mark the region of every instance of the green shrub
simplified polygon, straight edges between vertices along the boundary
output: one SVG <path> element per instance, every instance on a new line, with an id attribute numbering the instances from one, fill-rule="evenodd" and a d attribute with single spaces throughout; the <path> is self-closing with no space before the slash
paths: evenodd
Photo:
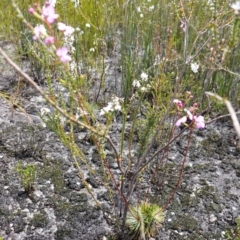
<path id="1" fill-rule="evenodd" d="M 18 174 L 20 178 L 22 186 L 23 186 L 25 191 L 29 194 L 33 191 L 34 191 L 34 187 L 36 179 L 36 169 L 35 165 L 31 164 L 29 164 L 25 166 L 21 163 L 23 162 L 17 162 L 19 163 L 15 166 L 15 170 Z"/>

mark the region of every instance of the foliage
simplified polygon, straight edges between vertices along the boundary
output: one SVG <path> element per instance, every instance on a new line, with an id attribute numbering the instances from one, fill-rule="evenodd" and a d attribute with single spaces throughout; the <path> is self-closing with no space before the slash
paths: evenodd
<path id="1" fill-rule="evenodd" d="M 195 95 L 203 96 L 201 90 L 213 90 L 237 104 L 239 79 L 237 73 L 237 66 L 236 62 L 239 57 L 239 44 L 238 40 L 239 32 L 239 17 L 231 12 L 227 1 L 218 0 L 210 1 L 162 1 L 153 0 L 149 1 L 113 1 L 93 0 L 81 1 L 81 5 L 76 3 L 79 1 L 69 1 L 57 0 L 56 8 L 60 15 L 60 20 L 80 30 L 75 32 L 75 45 L 76 49 L 75 56 L 82 73 L 89 73 L 93 66 L 104 78 L 106 65 L 101 63 L 116 49 L 121 48 L 122 88 L 125 100 L 130 97 L 132 89 L 131 85 L 134 79 L 138 78 L 139 74 L 144 71 L 157 78 L 162 75 L 166 76 L 165 83 L 171 84 L 172 89 L 176 85 L 178 94 L 189 89 Z M 29 55 L 35 69 L 35 74 L 47 64 L 38 60 L 43 58 L 36 56 L 36 52 L 40 53 L 37 46 L 31 47 L 31 36 L 20 21 L 12 21 L 13 9 L 7 6 L 10 1 L 4 0 L 0 4 L 1 9 L 6 9 L 11 12 L 3 17 L 4 21 L 0 23 L 0 28 L 5 30 L 3 38 L 10 39 L 14 34 L 22 43 L 22 53 Z M 30 17 L 26 14 L 26 10 L 33 1 L 16 1 L 24 15 L 29 21 Z M 195 74 L 191 71 L 191 63 L 198 63 L 200 67 Z M 36 19 L 31 18 L 31 23 L 37 23 Z M 92 81 L 92 77 L 88 74 L 88 81 Z M 120 29 L 122 35 L 117 35 Z"/>
<path id="2" fill-rule="evenodd" d="M 29 164 L 25 166 L 19 161 L 17 165 L 15 166 L 15 170 L 18 174 L 20 178 L 22 186 L 24 187 L 24 189 L 28 194 L 34 191 L 34 187 L 36 178 L 36 169 L 35 165 L 31 164 Z"/>
<path id="3" fill-rule="evenodd" d="M 165 213 L 162 208 L 155 204 L 153 204 L 146 202 L 142 202 L 136 206 L 129 206 L 129 212 L 127 216 L 127 220 L 126 222 L 129 227 L 134 234 L 135 237 L 142 240 L 147 238 L 148 239 L 152 236 L 154 235 L 154 229 L 156 228 L 160 229 L 159 228 L 164 221 L 165 217 Z"/>
<path id="4" fill-rule="evenodd" d="M 236 230 L 234 230 L 232 229 L 226 232 L 226 236 L 227 240 L 234 240 L 232 239 L 236 240 L 240 240 L 240 218 L 238 218 L 240 217 L 236 218 L 235 223 L 236 221 L 237 226 Z"/>

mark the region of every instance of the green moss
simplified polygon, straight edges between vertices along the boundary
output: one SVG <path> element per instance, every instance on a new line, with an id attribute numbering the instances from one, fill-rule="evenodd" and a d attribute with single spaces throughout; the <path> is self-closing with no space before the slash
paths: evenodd
<path id="1" fill-rule="evenodd" d="M 208 140 L 210 139 L 204 139 L 201 143 L 202 149 L 203 151 L 202 152 L 206 151 L 207 154 L 210 154 L 215 152 L 215 148 L 213 144 L 210 144 L 212 143 Z"/>
<path id="2" fill-rule="evenodd" d="M 47 225 L 48 221 L 48 220 L 47 216 L 41 213 L 37 213 L 39 214 L 35 214 L 32 219 L 31 218 L 30 225 L 31 225 L 37 228 L 43 228 Z"/>
<path id="3" fill-rule="evenodd" d="M 41 167 L 39 174 L 39 178 L 47 180 L 51 180 L 51 181 L 54 185 L 54 189 L 55 193 L 61 194 L 66 192 L 64 179 L 62 169 L 62 164 L 57 163 L 57 160 L 55 163 L 51 163 L 47 162 Z"/>
<path id="4" fill-rule="evenodd" d="M 194 165 L 194 171 L 198 172 L 202 170 L 207 170 L 211 164 L 210 163 L 206 163 L 204 164 L 198 164 Z"/>
<path id="5" fill-rule="evenodd" d="M 71 206 L 68 210 L 69 214 L 73 215 L 78 214 L 81 212 L 86 212 L 89 208 L 89 204 L 87 202 L 83 202 L 81 203 L 76 204 L 78 205 Z"/>
<path id="6" fill-rule="evenodd" d="M 170 224 L 172 228 L 177 230 L 186 231 L 194 232 L 198 227 L 198 221 L 192 217 L 187 215 L 180 215 L 178 216 L 177 216 L 176 220 L 175 220 Z"/>
<path id="7" fill-rule="evenodd" d="M 70 230 L 66 228 L 62 227 L 60 230 L 59 228 L 55 234 L 56 239 L 61 240 L 65 240 L 66 238 L 70 238 L 71 236 L 71 230 Z"/>

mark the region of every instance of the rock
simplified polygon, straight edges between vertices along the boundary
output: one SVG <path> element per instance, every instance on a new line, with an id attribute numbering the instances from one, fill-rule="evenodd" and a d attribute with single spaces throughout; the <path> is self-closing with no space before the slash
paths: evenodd
<path id="1" fill-rule="evenodd" d="M 211 223 L 212 223 L 216 221 L 217 221 L 217 217 L 216 217 L 213 215 L 211 215 L 209 220 L 210 222 Z"/>

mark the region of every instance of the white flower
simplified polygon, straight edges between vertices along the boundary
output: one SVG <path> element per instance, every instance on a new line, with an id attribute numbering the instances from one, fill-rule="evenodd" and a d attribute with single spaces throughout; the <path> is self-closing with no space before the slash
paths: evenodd
<path id="1" fill-rule="evenodd" d="M 133 87 L 137 87 L 137 88 L 141 86 L 140 82 L 138 80 L 134 80 L 132 84 Z"/>
<path id="2" fill-rule="evenodd" d="M 80 116 L 78 113 L 76 113 L 75 118 L 78 120 Z"/>
<path id="3" fill-rule="evenodd" d="M 85 26 L 88 28 L 90 28 L 92 26 L 88 23 L 87 22 Z"/>
<path id="4" fill-rule="evenodd" d="M 113 110 L 117 111 L 121 111 L 121 107 L 120 102 L 123 100 L 117 97 L 113 97 L 112 99 L 113 101 L 112 102 L 113 106 Z"/>
<path id="5" fill-rule="evenodd" d="M 148 75 L 144 72 L 142 72 L 142 74 L 140 76 L 143 81 L 147 81 L 148 79 Z"/>
<path id="6" fill-rule="evenodd" d="M 95 52 L 95 48 L 90 48 L 89 51 L 91 52 Z"/>
<path id="7" fill-rule="evenodd" d="M 151 85 L 149 84 L 146 85 L 146 86 L 148 90 L 151 89 Z"/>
<path id="8" fill-rule="evenodd" d="M 137 12 L 141 13 L 139 12 L 141 12 L 141 7 L 137 7 Z"/>
<path id="9" fill-rule="evenodd" d="M 101 109 L 100 114 L 101 115 L 103 115 L 112 111 L 113 111 L 112 103 L 110 102 L 111 103 L 107 103 L 109 104 L 105 107 Z"/>
<path id="10" fill-rule="evenodd" d="M 140 16 L 142 18 L 145 16 L 141 13 Z"/>
<path id="11" fill-rule="evenodd" d="M 191 70 L 195 73 L 197 73 L 199 68 L 199 64 L 195 63 L 191 63 Z"/>
<path id="12" fill-rule="evenodd" d="M 42 116 L 43 116 L 49 113 L 50 113 L 50 109 L 43 107 L 42 109 L 41 107 L 40 114 Z"/>
<path id="13" fill-rule="evenodd" d="M 230 5 L 230 6 L 234 11 L 234 12 L 236 15 L 239 14 L 240 8 L 240 1 L 237 1 L 237 2 Z"/>
<path id="14" fill-rule="evenodd" d="M 115 111 L 121 111 L 121 105 L 117 104 L 119 105 L 115 105 L 114 108 Z"/>
<path id="15" fill-rule="evenodd" d="M 70 1 L 74 3 L 74 7 L 76 8 L 80 5 L 79 0 L 72 0 Z"/>
<path id="16" fill-rule="evenodd" d="M 81 116 L 85 116 L 88 115 L 88 112 L 85 110 L 81 108 L 77 108 L 78 113 L 77 111 L 76 115 L 76 119 L 77 119 Z"/>
<path id="17" fill-rule="evenodd" d="M 101 109 L 99 114 L 101 115 L 99 116 L 105 115 L 107 113 L 103 110 L 105 109 Z"/>
<path id="18" fill-rule="evenodd" d="M 149 7 L 149 11 L 153 11 L 154 9 L 154 5 L 153 5 Z"/>
<path id="19" fill-rule="evenodd" d="M 66 117 L 62 116 L 60 116 L 60 122 L 62 125 L 66 125 L 65 124 L 67 120 Z"/>
<path id="20" fill-rule="evenodd" d="M 56 0 L 48 0 L 49 4 L 53 7 L 55 7 L 56 3 Z"/>
<path id="21" fill-rule="evenodd" d="M 148 91 L 147 90 L 147 88 L 145 87 L 141 87 L 141 91 L 144 92 Z"/>
<path id="22" fill-rule="evenodd" d="M 101 115 L 105 115 L 107 113 L 115 111 L 121 111 L 121 107 L 120 102 L 123 100 L 117 97 L 112 97 L 112 102 L 109 102 L 107 106 L 101 109 L 100 114 Z"/>

